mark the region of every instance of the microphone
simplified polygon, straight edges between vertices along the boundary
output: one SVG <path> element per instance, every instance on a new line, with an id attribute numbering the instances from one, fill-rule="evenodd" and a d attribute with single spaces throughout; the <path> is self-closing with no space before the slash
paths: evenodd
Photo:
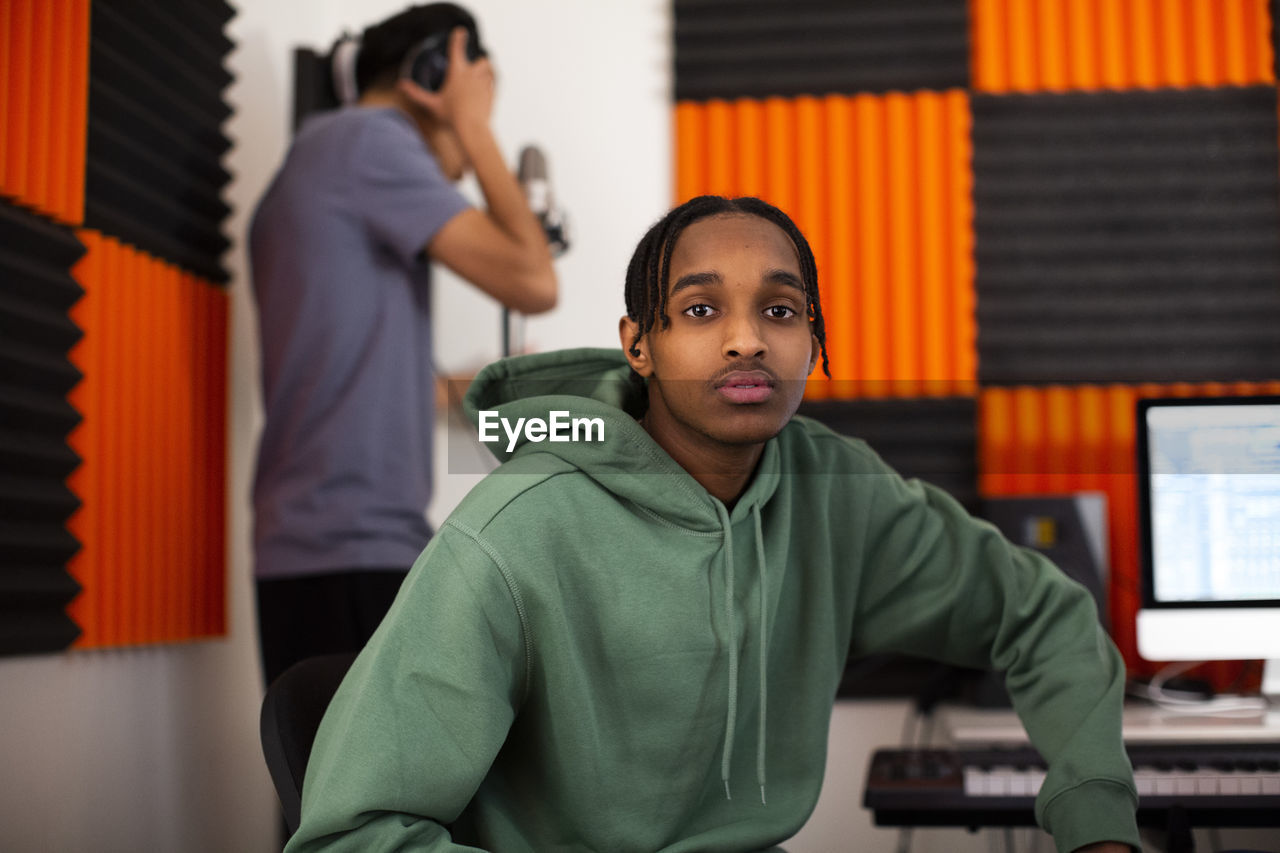
<path id="1" fill-rule="evenodd" d="M 525 146 L 520 153 L 517 177 L 524 191 L 531 210 L 538 218 L 547 237 L 552 256 L 558 257 L 569 249 L 567 221 L 564 212 L 555 205 L 549 181 L 546 157 L 538 146 L 530 144 Z"/>

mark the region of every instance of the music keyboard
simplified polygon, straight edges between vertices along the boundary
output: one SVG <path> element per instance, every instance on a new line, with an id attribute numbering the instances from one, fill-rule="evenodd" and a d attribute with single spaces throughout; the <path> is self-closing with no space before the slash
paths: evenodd
<path id="1" fill-rule="evenodd" d="M 1045 773 L 1045 763 L 1032 748 L 966 749 L 876 750 L 868 770 L 863 804 L 874 812 L 877 825 L 933 826 L 1034 825 L 1032 809 Z M 1139 796 L 1139 821 L 1159 824 L 1168 808 L 1179 807 L 1198 825 L 1240 826 L 1267 825 L 1280 819 L 1280 744 L 1200 745 L 1133 745 L 1125 747 L 1133 764 Z"/>

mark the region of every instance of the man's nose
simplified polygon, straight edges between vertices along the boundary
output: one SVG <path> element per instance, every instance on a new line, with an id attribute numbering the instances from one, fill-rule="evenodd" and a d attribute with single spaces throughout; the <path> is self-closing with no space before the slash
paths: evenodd
<path id="1" fill-rule="evenodd" d="M 724 341 L 724 353 L 726 357 L 735 358 L 759 358 L 764 356 L 767 350 L 759 325 L 758 319 L 745 317 L 732 320 L 726 327 L 726 335 Z"/>

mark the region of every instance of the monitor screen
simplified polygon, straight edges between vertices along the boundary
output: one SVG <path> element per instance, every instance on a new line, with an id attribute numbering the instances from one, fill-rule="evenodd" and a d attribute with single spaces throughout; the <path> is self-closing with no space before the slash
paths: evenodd
<path id="1" fill-rule="evenodd" d="M 1258 658 L 1280 656 L 1280 397 L 1141 399 L 1137 410 L 1138 484 L 1143 551 L 1142 610 L 1139 614 L 1139 651 L 1146 659 L 1159 660 Z M 1278 638 L 1271 642 L 1256 631 L 1273 634 Z"/>

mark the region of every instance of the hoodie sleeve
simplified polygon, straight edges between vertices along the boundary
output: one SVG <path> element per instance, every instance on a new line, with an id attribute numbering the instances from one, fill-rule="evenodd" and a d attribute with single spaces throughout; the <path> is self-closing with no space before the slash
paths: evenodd
<path id="1" fill-rule="evenodd" d="M 896 651 L 972 667 L 1002 670 L 1016 710 L 1035 745 L 1050 766 L 1036 803 L 1036 819 L 1053 836 L 1059 851 L 1070 851 L 1088 843 L 1110 840 L 1139 846 L 1135 815 L 1137 796 L 1120 732 L 1125 669 L 1117 649 L 1099 625 L 1092 596 L 1039 553 L 1010 543 L 991 525 L 973 518 L 945 492 L 917 481 L 906 482 L 896 475 L 866 478 L 876 482 L 876 492 L 862 500 L 862 565 L 852 644 L 857 652 Z"/>
<path id="2" fill-rule="evenodd" d="M 420 557 L 390 611 L 340 686 L 319 729 L 303 787 L 301 826 L 286 848 L 289 853 L 407 849 L 430 851 L 475 850 L 452 842 L 445 826 L 458 818 L 475 793 L 507 735 L 527 679 L 527 647 L 513 586 L 473 539 L 451 526 L 444 526 Z"/>

